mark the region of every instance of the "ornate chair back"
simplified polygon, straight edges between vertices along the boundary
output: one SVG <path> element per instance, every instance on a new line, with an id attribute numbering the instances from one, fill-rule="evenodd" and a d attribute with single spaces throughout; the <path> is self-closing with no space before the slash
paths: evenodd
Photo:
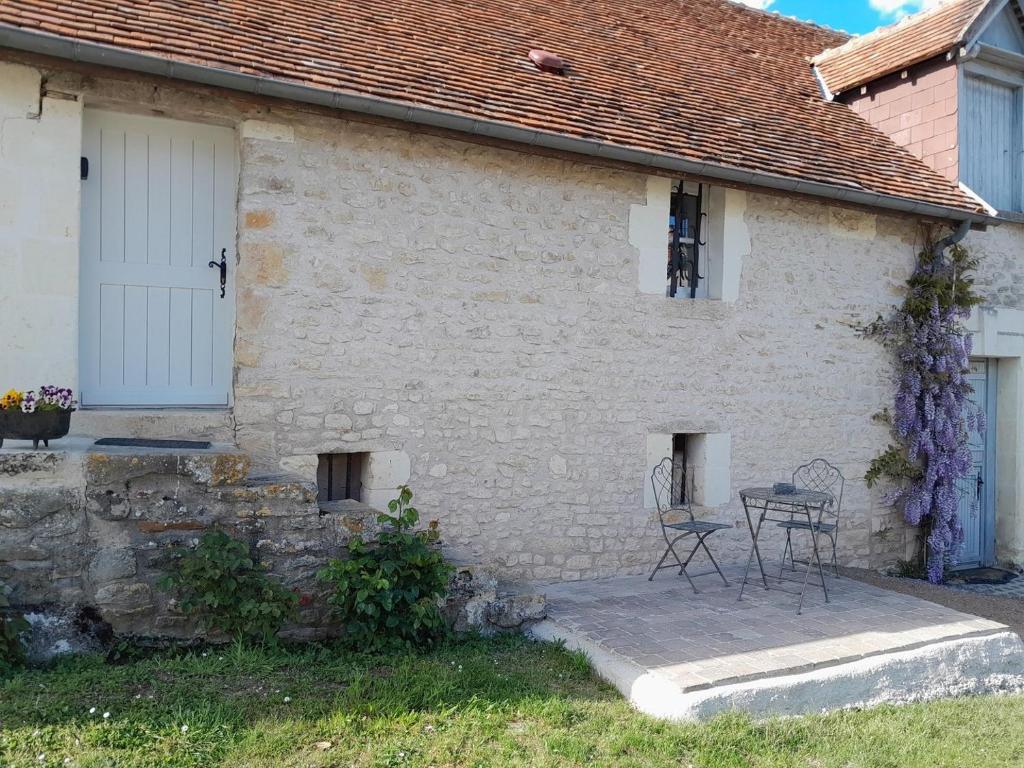
<path id="1" fill-rule="evenodd" d="M 825 459 L 817 458 L 795 469 L 791 480 L 797 487 L 828 494 L 832 499 L 825 506 L 825 513 L 834 518 L 838 519 L 841 508 L 845 479 L 840 470 Z"/>
<path id="2" fill-rule="evenodd" d="M 689 494 L 684 495 L 682 491 L 686 486 L 686 470 L 684 465 L 674 463 L 672 457 L 665 457 L 652 471 L 651 480 L 660 519 L 663 525 L 674 521 L 666 519 L 666 514 L 684 512 L 690 521 L 694 520 L 689 501 Z"/>

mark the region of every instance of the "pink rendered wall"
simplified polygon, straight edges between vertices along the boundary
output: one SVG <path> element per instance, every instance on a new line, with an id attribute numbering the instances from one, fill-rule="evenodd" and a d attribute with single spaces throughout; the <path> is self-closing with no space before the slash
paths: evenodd
<path id="1" fill-rule="evenodd" d="M 898 73 L 869 84 L 862 95 L 860 87 L 838 97 L 870 123 L 888 135 L 897 143 L 954 182 L 958 181 L 957 69 L 956 64 L 941 58 L 912 67 L 905 79 Z"/>

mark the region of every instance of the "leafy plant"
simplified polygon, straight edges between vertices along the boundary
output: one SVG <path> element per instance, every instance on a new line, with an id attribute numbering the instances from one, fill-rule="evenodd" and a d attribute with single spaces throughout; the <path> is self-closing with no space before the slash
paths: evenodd
<path id="1" fill-rule="evenodd" d="M 922 528 L 927 552 L 927 577 L 934 583 L 942 582 L 946 568 L 955 561 L 964 536 L 959 519 L 960 483 L 971 471 L 971 457 L 968 447 L 969 430 L 985 431 L 984 412 L 969 401 L 972 389 L 968 380 L 971 337 L 964 324 L 972 308 L 983 300 L 973 290 L 973 273 L 978 263 L 963 246 L 935 240 L 933 232 L 925 234 L 929 245 L 920 253 L 902 305 L 886 318 L 880 318 L 865 329 L 866 335 L 878 338 L 896 359 L 898 376 L 893 415 L 882 414 L 897 442 L 872 461 L 865 478 L 869 488 L 884 478 L 893 484 L 888 500 L 901 505 L 906 522 Z"/>
<path id="2" fill-rule="evenodd" d="M 232 538 L 221 530 L 204 533 L 195 549 L 181 548 L 176 552 L 172 572 L 162 580 L 162 587 L 175 593 L 185 613 L 197 619 L 205 630 L 214 630 L 225 633 L 238 640 L 276 643 L 276 634 L 284 624 L 295 616 L 299 596 L 268 576 L 264 569 L 253 559 L 246 543 Z"/>
<path id="3" fill-rule="evenodd" d="M 22 664 L 25 660 L 25 649 L 24 642 L 25 636 L 31 629 L 30 625 L 21 614 L 10 609 L 9 601 L 0 584 L 0 673 L 7 671 L 14 667 Z"/>
<path id="4" fill-rule="evenodd" d="M 383 527 L 374 544 L 368 544 L 359 536 L 353 537 L 348 544 L 348 558 L 332 560 L 319 574 L 320 579 L 332 585 L 333 593 L 329 599 L 336 615 L 345 627 L 344 641 L 352 648 L 360 650 L 376 650 L 418 647 L 432 644 L 446 632 L 446 625 L 438 603 L 445 594 L 453 568 L 444 559 L 437 545 L 440 534 L 435 520 L 424 530 L 413 530 L 420 519 L 418 511 L 410 505 L 414 493 L 406 486 L 399 488 L 399 496 L 388 503 L 388 512 L 377 516 Z"/>

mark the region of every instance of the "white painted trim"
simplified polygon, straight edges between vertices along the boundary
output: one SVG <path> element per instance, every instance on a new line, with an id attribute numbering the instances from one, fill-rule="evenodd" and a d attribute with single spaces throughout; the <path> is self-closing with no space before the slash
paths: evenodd
<path id="1" fill-rule="evenodd" d="M 747 192 L 738 189 L 705 184 L 706 192 L 703 198 L 707 224 L 703 263 L 705 277 L 698 289 L 697 300 L 707 299 L 733 302 L 738 301 L 743 261 L 752 251 L 751 238 L 746 222 Z M 673 181 L 665 177 L 649 176 L 646 182 L 646 203 L 630 205 L 628 241 L 638 252 L 639 293 L 666 297 L 666 272 L 669 222 Z M 693 300 L 686 296 L 682 300 Z"/>
<path id="2" fill-rule="evenodd" d="M 995 473 L 996 557 L 1000 560 L 1024 562 L 1024 311 L 1000 307 L 977 307 L 972 313 L 967 326 L 973 337 L 972 357 L 998 359 L 998 376 L 995 383 L 997 420 L 989 428 L 995 432 Z"/>
<path id="3" fill-rule="evenodd" d="M 815 63 L 812 67 L 812 71 L 817 82 L 821 93 L 824 99 L 829 102 L 834 101 L 835 95 L 829 88 L 820 70 Z"/>
<path id="4" fill-rule="evenodd" d="M 982 197 L 975 192 L 963 182 L 961 181 L 957 184 L 962 191 L 973 199 L 987 211 L 990 215 L 995 216 L 999 215 L 999 211 L 986 202 Z"/>
<path id="5" fill-rule="evenodd" d="M 974 308 L 967 323 L 967 328 L 973 335 L 972 357 L 1024 357 L 1024 311 L 1005 307 L 991 307 L 983 306 Z"/>
<path id="6" fill-rule="evenodd" d="M 752 251 L 752 239 L 746 222 L 747 192 L 732 188 L 712 187 L 710 197 L 712 212 L 710 216 L 708 287 L 710 298 L 732 303 L 739 299 L 743 263 Z"/>
<path id="7" fill-rule="evenodd" d="M 666 177 L 648 176 L 646 180 L 646 202 L 642 205 L 634 204 L 630 206 L 628 233 L 629 243 L 638 251 L 639 293 L 665 297 L 669 215 L 671 204 L 672 181 Z"/>

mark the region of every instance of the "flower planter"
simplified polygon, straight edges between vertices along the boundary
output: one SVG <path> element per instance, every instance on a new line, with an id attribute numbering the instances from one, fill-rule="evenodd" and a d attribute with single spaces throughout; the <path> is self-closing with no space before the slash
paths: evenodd
<path id="1" fill-rule="evenodd" d="M 66 436 L 70 428 L 71 410 L 23 412 L 19 409 L 0 409 L 0 448 L 6 439 L 32 440 L 35 450 L 41 440 L 47 448 L 50 440 Z"/>

